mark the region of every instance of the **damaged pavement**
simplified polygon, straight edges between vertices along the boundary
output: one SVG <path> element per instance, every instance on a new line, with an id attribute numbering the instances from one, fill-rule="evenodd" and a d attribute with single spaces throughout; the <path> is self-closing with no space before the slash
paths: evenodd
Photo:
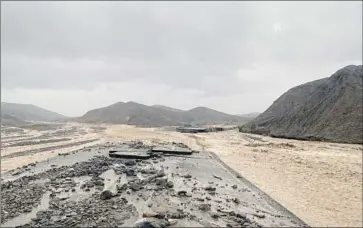
<path id="1" fill-rule="evenodd" d="M 276 227 L 307 226 L 304 222 L 288 211 L 235 172 L 227 166 L 213 153 L 192 151 L 185 145 L 174 143 L 161 145 L 147 146 L 139 142 L 126 142 L 122 143 L 108 143 L 79 150 L 64 156 L 60 156 L 27 166 L 25 170 L 16 174 L 9 172 L 4 174 L 1 187 L 2 194 L 1 201 L 1 227 L 44 227 L 65 226 L 88 227 L 231 227 Z"/>

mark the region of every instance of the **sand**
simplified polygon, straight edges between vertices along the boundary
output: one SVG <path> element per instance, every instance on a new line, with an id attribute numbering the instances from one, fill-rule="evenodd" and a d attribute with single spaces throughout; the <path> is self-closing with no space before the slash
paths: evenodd
<path id="1" fill-rule="evenodd" d="M 140 128 L 123 125 L 104 125 L 107 129 L 103 132 L 95 132 L 91 130 L 92 125 L 77 125 L 79 129 L 85 130 L 88 134 L 74 137 L 71 142 L 64 142 L 54 143 L 54 145 L 61 145 L 87 138 L 95 138 L 99 140 L 88 144 L 89 145 L 107 141 L 140 140 L 149 144 L 156 142 L 167 141 L 181 142 L 196 150 L 206 150 L 216 152 L 223 161 L 295 214 L 311 226 L 362 227 L 362 145 L 341 144 L 280 139 L 240 133 L 236 131 L 200 134 L 185 134 L 153 128 Z M 60 152 L 65 153 L 87 145 L 83 145 L 72 148 L 65 148 L 60 151 L 49 151 L 30 156 L 24 156 L 1 160 L 1 172 L 35 161 L 40 161 L 56 155 Z M 26 146 L 15 149 L 3 148 L 2 155 L 21 150 L 26 150 Z M 42 148 L 41 144 L 32 148 Z"/>

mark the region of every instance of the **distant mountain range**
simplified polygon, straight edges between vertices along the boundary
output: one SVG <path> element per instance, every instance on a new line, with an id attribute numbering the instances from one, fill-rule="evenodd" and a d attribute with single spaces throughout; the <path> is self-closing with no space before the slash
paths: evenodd
<path id="1" fill-rule="evenodd" d="M 94 109 L 89 111 L 84 116 L 73 118 L 69 118 L 63 115 L 29 104 L 20 104 L 1 102 L 1 119 L 3 125 L 20 125 L 24 124 L 28 121 L 71 121 L 91 123 L 129 124 L 139 126 L 164 126 L 189 125 L 222 124 L 243 124 L 253 119 L 254 118 L 248 115 L 244 116 L 237 116 L 228 114 L 204 107 L 199 107 L 186 111 L 161 105 L 155 105 L 149 106 L 133 102 L 119 102 L 103 108 Z"/>
<path id="2" fill-rule="evenodd" d="M 264 112 L 256 118 L 240 128 L 241 131 L 246 132 L 271 135 L 271 136 L 298 139 L 319 140 L 346 143 L 363 143 L 363 97 L 363 91 L 362 87 L 363 75 L 363 66 L 350 65 L 339 70 L 329 77 L 299 85 L 289 90 L 281 96 Z"/>
<path id="3" fill-rule="evenodd" d="M 151 107 L 159 108 L 160 109 L 170 111 L 179 112 L 183 112 L 184 110 L 173 108 L 167 106 L 161 105 L 152 105 Z"/>
<path id="4" fill-rule="evenodd" d="M 11 103 L 1 102 L 1 115 L 2 121 L 10 120 L 15 121 L 50 121 L 63 120 L 67 118 L 66 116 L 44 109 L 34 105 L 28 104 L 23 104 Z"/>
<path id="5" fill-rule="evenodd" d="M 262 113 L 256 112 L 251 112 L 253 113 L 239 114 L 237 116 L 249 118 L 253 119 L 257 117 L 257 116 L 261 114 Z"/>
<path id="6" fill-rule="evenodd" d="M 199 107 L 186 111 L 180 110 L 165 106 L 159 105 L 148 106 L 134 102 L 119 102 L 103 108 L 91 110 L 81 117 L 76 120 L 83 122 L 102 123 L 127 124 L 141 126 L 165 126 L 189 124 L 192 125 L 219 124 L 242 124 L 251 120 L 253 118 L 242 117 L 228 114 L 204 107 Z"/>

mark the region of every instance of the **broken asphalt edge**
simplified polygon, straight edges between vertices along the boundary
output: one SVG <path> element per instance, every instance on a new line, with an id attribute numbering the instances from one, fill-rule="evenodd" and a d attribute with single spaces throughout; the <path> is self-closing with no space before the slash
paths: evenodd
<path id="1" fill-rule="evenodd" d="M 310 226 L 297 216 L 290 211 L 275 200 L 270 196 L 255 185 L 242 176 L 242 175 L 222 161 L 216 153 L 209 151 L 205 151 L 208 153 L 218 162 L 228 170 L 236 179 L 237 180 L 244 183 L 245 184 L 250 188 L 262 196 L 268 203 L 282 212 L 286 215 L 291 217 L 300 223 L 301 223 L 302 226 L 306 227 L 310 227 Z M 236 177 L 239 176 L 239 178 Z"/>

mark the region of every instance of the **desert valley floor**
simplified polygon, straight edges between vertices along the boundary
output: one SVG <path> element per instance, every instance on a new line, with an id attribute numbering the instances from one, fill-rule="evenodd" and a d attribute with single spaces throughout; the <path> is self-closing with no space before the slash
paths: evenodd
<path id="1" fill-rule="evenodd" d="M 274 199 L 311 226 L 362 226 L 362 145 L 302 141 L 274 138 L 256 135 L 240 133 L 236 130 L 211 133 L 193 134 L 179 133 L 170 129 L 162 128 L 141 128 L 124 125 L 96 125 L 88 124 L 68 123 L 66 124 L 36 124 L 25 129 L 2 128 L 1 137 L 1 172 L 4 173 L 37 161 L 43 161 L 60 154 L 102 143 L 111 142 L 119 142 L 135 140 L 148 144 L 164 142 L 171 142 L 184 143 L 194 150 L 214 152 L 227 164 Z"/>

